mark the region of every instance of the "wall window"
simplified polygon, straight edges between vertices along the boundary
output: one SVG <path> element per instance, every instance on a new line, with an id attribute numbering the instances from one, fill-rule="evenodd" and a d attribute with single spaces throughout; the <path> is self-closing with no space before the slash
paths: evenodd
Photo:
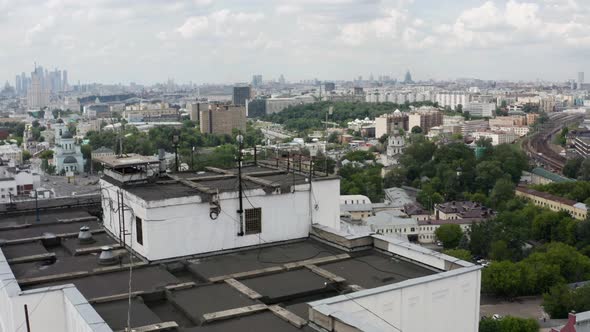
<path id="1" fill-rule="evenodd" d="M 250 209 L 245 209 L 245 234 L 256 234 L 261 233 L 261 208 L 254 208 Z"/>
<path id="2" fill-rule="evenodd" d="M 143 234 L 142 219 L 138 217 L 136 217 L 136 242 L 140 244 L 141 245 L 143 245 Z"/>

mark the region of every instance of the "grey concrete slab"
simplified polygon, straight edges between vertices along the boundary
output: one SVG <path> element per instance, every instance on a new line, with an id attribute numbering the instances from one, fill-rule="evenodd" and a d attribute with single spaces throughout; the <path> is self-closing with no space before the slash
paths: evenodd
<path id="1" fill-rule="evenodd" d="M 300 297 L 332 290 L 328 284 L 329 280 L 325 279 L 306 269 L 300 269 L 292 271 L 269 275 L 243 280 L 240 281 L 250 288 L 254 290 L 263 296 L 262 301 L 268 304 L 272 304 L 296 297 Z"/>
<path id="2" fill-rule="evenodd" d="M 223 255 L 199 259 L 190 261 L 188 268 L 195 273 L 206 279 L 212 277 L 230 274 L 240 272 L 250 271 L 273 266 L 281 265 L 292 262 L 315 258 L 336 255 L 344 252 L 312 240 L 306 240 L 297 242 L 269 247 L 249 250 Z"/>
<path id="3" fill-rule="evenodd" d="M 210 285 L 200 286 L 184 290 L 174 291 L 170 292 L 169 300 L 174 304 L 195 323 L 202 323 L 204 314 L 247 306 L 257 303 L 250 299 L 227 284 L 214 284 Z"/>
<path id="4" fill-rule="evenodd" d="M 129 309 L 128 300 L 123 300 L 96 304 L 93 306 L 97 312 L 114 331 L 125 329 L 127 327 L 128 307 Z M 138 327 L 162 322 L 159 317 L 155 314 L 141 301 L 137 299 L 132 299 L 131 310 L 131 327 Z"/>
<path id="5" fill-rule="evenodd" d="M 38 288 L 58 285 L 70 283 L 74 284 L 78 289 L 87 299 L 122 294 L 128 292 L 129 274 L 128 270 L 113 272 L 50 283 L 36 285 L 31 288 Z M 133 270 L 132 285 L 132 291 L 151 291 L 161 289 L 165 286 L 180 283 L 173 275 L 161 268 L 156 266 L 150 267 L 144 267 Z"/>
<path id="6" fill-rule="evenodd" d="M 1 247 L 1 249 L 4 253 L 7 259 L 11 259 L 19 257 L 23 257 L 28 256 L 44 254 L 48 253 L 47 249 L 38 241 L 35 242 L 26 243 L 15 245 L 6 245 Z"/>
<path id="7" fill-rule="evenodd" d="M 364 252 L 362 256 L 355 255 L 355 258 L 345 260 L 333 263 L 325 264 L 321 265 L 320 267 L 329 271 L 346 279 L 349 284 L 355 284 L 365 288 L 372 288 L 384 285 L 391 284 L 414 278 L 435 274 L 435 272 L 417 265 L 382 254 L 372 251 Z"/>

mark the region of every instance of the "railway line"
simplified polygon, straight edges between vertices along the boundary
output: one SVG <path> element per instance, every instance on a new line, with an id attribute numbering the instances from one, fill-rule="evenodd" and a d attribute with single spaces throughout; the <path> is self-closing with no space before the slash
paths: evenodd
<path id="1" fill-rule="evenodd" d="M 583 114 L 562 113 L 554 113 L 549 116 L 550 118 L 548 122 L 544 124 L 540 130 L 529 137 L 527 137 L 523 143 L 523 148 L 528 157 L 538 165 L 546 168 L 552 171 L 561 172 L 566 162 L 566 158 L 553 150 L 548 145 L 550 144 L 552 137 L 560 131 L 564 127 L 583 120 L 584 116 Z"/>

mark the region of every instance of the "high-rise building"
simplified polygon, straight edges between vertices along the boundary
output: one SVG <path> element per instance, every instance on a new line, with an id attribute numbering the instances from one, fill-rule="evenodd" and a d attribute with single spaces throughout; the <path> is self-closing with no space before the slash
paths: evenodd
<path id="1" fill-rule="evenodd" d="M 425 135 L 432 127 L 439 126 L 443 124 L 443 115 L 440 111 L 433 107 L 423 107 L 413 112 L 409 116 L 408 127 L 411 131 L 415 127 L 420 127 Z"/>
<path id="2" fill-rule="evenodd" d="M 252 90 L 251 86 L 247 85 L 248 86 L 234 86 L 233 89 L 233 96 L 232 100 L 234 105 L 246 106 L 246 100 L 248 100 L 252 99 Z"/>
<path id="3" fill-rule="evenodd" d="M 405 75 L 404 83 L 409 84 L 413 83 L 412 77 L 410 71 L 408 70 Z"/>
<path id="4" fill-rule="evenodd" d="M 283 74 L 281 74 L 279 78 L 279 84 L 284 85 L 286 82 Z"/>
<path id="5" fill-rule="evenodd" d="M 246 109 L 244 106 L 232 105 L 222 105 L 218 104 L 216 105 L 212 105 L 207 109 L 200 111 L 199 115 L 200 129 L 201 133 L 214 134 L 226 134 L 231 135 L 234 128 L 242 131 L 246 131 Z"/>
<path id="6" fill-rule="evenodd" d="M 335 90 L 335 83 L 331 82 L 327 82 L 323 85 L 325 86 L 325 92 L 327 93 Z"/>
<path id="7" fill-rule="evenodd" d="M 15 88 L 17 95 L 20 95 L 22 91 L 22 82 L 21 77 L 20 75 L 16 75 L 15 82 Z"/>
<path id="8" fill-rule="evenodd" d="M 31 73 L 31 84 L 29 89 L 27 93 L 27 103 L 29 108 L 43 108 L 49 104 L 49 88 L 46 82 L 46 78 L 45 73 L 42 67 L 36 67 L 34 72 Z"/>
<path id="9" fill-rule="evenodd" d="M 393 134 L 391 133 L 400 129 L 407 131 L 409 130 L 409 118 L 407 114 L 405 114 L 398 110 L 396 110 L 391 114 L 385 114 L 375 118 L 375 137 L 379 138 L 386 134 L 388 135 Z"/>
<path id="10" fill-rule="evenodd" d="M 583 88 L 584 80 L 584 72 L 578 72 L 578 76 L 577 85 L 578 90 L 581 90 Z"/>
<path id="11" fill-rule="evenodd" d="M 263 81 L 263 76 L 258 74 L 259 75 L 253 75 L 252 82 L 252 86 L 257 87 L 261 86 Z"/>
<path id="12" fill-rule="evenodd" d="M 63 86 L 63 91 L 69 91 L 68 78 L 68 74 L 67 70 L 63 70 L 62 74 L 63 76 L 62 80 Z"/>
<path id="13" fill-rule="evenodd" d="M 188 109 L 191 121 L 199 121 L 200 113 L 201 111 L 208 110 L 209 108 L 209 103 L 207 102 L 199 102 L 195 103 L 189 103 L 186 108 Z"/>
<path id="14" fill-rule="evenodd" d="M 439 106 L 445 107 L 449 107 L 453 110 L 455 110 L 459 104 L 463 106 L 471 101 L 471 95 L 461 92 L 439 92 L 436 96 L 436 101 Z"/>

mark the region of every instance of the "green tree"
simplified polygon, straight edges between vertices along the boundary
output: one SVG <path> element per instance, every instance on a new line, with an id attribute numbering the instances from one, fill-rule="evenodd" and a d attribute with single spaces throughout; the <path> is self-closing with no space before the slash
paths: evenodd
<path id="1" fill-rule="evenodd" d="M 32 155 L 28 150 L 24 150 L 22 153 L 22 158 L 24 162 L 25 162 L 31 159 Z"/>
<path id="2" fill-rule="evenodd" d="M 570 289 L 566 284 L 561 283 L 552 287 L 548 293 L 543 294 L 543 308 L 552 318 L 557 319 L 562 318 L 567 318 L 568 314 L 574 307 L 574 303 L 573 293 Z"/>
<path id="3" fill-rule="evenodd" d="M 471 252 L 469 250 L 461 249 L 447 249 L 449 250 L 444 250 L 443 253 L 465 261 L 470 262 L 472 258 Z"/>
<path id="4" fill-rule="evenodd" d="M 39 157 L 44 160 L 53 159 L 54 151 L 52 150 L 45 150 L 39 154 Z"/>
<path id="5" fill-rule="evenodd" d="M 572 158 L 574 159 L 569 159 L 564 166 L 562 173 L 567 177 L 575 179 L 578 178 L 578 174 L 580 170 L 582 164 L 584 160 L 583 158 Z"/>
<path id="6" fill-rule="evenodd" d="M 514 196 L 514 190 L 515 186 L 513 182 L 509 179 L 505 178 L 499 178 L 496 182 L 491 192 L 490 200 L 492 207 L 499 208 L 501 207 L 503 203 L 513 198 Z"/>
<path id="7" fill-rule="evenodd" d="M 437 239 L 443 242 L 443 247 L 446 249 L 452 249 L 457 247 L 460 241 L 463 234 L 460 226 L 456 224 L 446 224 L 442 225 L 436 229 L 435 234 Z"/>
<path id="8" fill-rule="evenodd" d="M 499 261 L 512 259 L 513 255 L 512 251 L 510 250 L 506 241 L 502 240 L 497 240 L 493 242 L 492 242 L 489 256 L 493 260 Z"/>
<path id="9" fill-rule="evenodd" d="M 414 134 L 421 134 L 423 132 L 422 128 L 418 126 L 415 126 L 411 128 L 411 133 Z"/>
<path id="10" fill-rule="evenodd" d="M 512 298 L 522 294 L 521 270 L 518 264 L 508 261 L 500 261 L 498 262 L 492 262 L 484 271 L 482 275 L 482 289 L 484 292 L 493 294 L 501 297 Z"/>

